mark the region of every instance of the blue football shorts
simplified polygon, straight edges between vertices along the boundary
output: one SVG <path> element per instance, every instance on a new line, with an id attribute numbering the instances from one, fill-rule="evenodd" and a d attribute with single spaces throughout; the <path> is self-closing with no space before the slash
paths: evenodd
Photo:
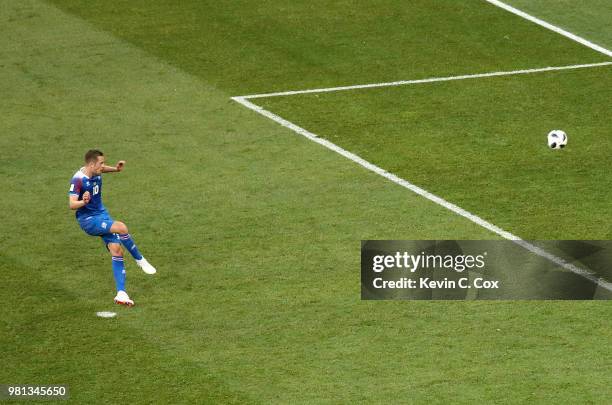
<path id="1" fill-rule="evenodd" d="M 88 216 L 78 221 L 81 229 L 91 236 L 100 236 L 106 245 L 110 243 L 121 243 L 118 233 L 110 233 L 110 229 L 114 221 L 108 214 L 99 214 L 101 215 Z"/>

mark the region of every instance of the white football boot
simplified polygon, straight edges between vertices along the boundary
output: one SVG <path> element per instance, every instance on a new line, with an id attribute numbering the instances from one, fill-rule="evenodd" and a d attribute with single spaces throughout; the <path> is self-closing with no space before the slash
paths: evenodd
<path id="1" fill-rule="evenodd" d="M 147 274 L 156 274 L 156 270 L 143 256 L 141 260 L 136 260 L 137 265 Z"/>
<path id="2" fill-rule="evenodd" d="M 134 306 L 134 301 L 130 299 L 126 292 L 122 290 L 118 291 L 116 296 L 114 299 L 115 304 L 125 305 L 129 307 Z"/>

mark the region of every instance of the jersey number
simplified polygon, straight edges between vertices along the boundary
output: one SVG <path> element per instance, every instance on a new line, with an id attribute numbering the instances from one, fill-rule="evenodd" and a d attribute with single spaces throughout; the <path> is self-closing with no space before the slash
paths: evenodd
<path id="1" fill-rule="evenodd" d="M 95 195 L 99 193 L 99 184 L 98 186 L 97 184 L 93 186 L 93 195 Z"/>

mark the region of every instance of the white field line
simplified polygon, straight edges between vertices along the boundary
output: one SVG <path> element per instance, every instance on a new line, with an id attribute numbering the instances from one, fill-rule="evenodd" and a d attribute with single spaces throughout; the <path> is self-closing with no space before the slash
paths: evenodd
<path id="1" fill-rule="evenodd" d="M 609 50 L 599 45 L 593 43 L 583 38 L 554 25 L 540 19 L 502 2 L 498 0 L 486 0 L 487 2 L 528 20 L 568 38 L 590 48 L 606 55 L 612 58 L 612 51 Z"/>
<path id="2" fill-rule="evenodd" d="M 586 279 L 611 292 L 612 292 L 612 284 L 584 269 L 578 267 L 518 237 L 467 211 L 462 208 L 439 197 L 377 166 L 325 139 L 320 137 L 293 123 L 247 100 L 247 96 L 238 96 L 231 98 L 242 105 L 313 141 L 341 155 L 367 169 L 449 210 L 506 239 L 512 241 L 533 253 L 549 260 L 557 265 Z"/>
<path id="3" fill-rule="evenodd" d="M 296 95 L 314 93 L 321 93 L 350 90 L 372 88 L 386 87 L 408 85 L 426 83 L 440 82 L 481 78 L 503 76 L 526 74 L 554 71 L 570 70 L 575 69 L 596 67 L 612 65 L 612 61 L 606 62 L 561 66 L 526 69 L 510 71 L 493 72 L 476 74 L 442 77 L 438 77 L 414 80 L 377 83 L 314 89 L 268 93 L 239 96 L 243 99 L 249 99 Z"/>

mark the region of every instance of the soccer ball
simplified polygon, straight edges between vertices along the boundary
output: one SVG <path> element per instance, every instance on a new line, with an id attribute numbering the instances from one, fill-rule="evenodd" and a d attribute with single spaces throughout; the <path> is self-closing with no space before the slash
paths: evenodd
<path id="1" fill-rule="evenodd" d="M 568 138 L 565 132 L 561 130 L 553 130 L 548 133 L 547 140 L 548 138 L 548 144 L 549 148 L 554 149 L 560 149 L 564 148 L 567 144 Z"/>

